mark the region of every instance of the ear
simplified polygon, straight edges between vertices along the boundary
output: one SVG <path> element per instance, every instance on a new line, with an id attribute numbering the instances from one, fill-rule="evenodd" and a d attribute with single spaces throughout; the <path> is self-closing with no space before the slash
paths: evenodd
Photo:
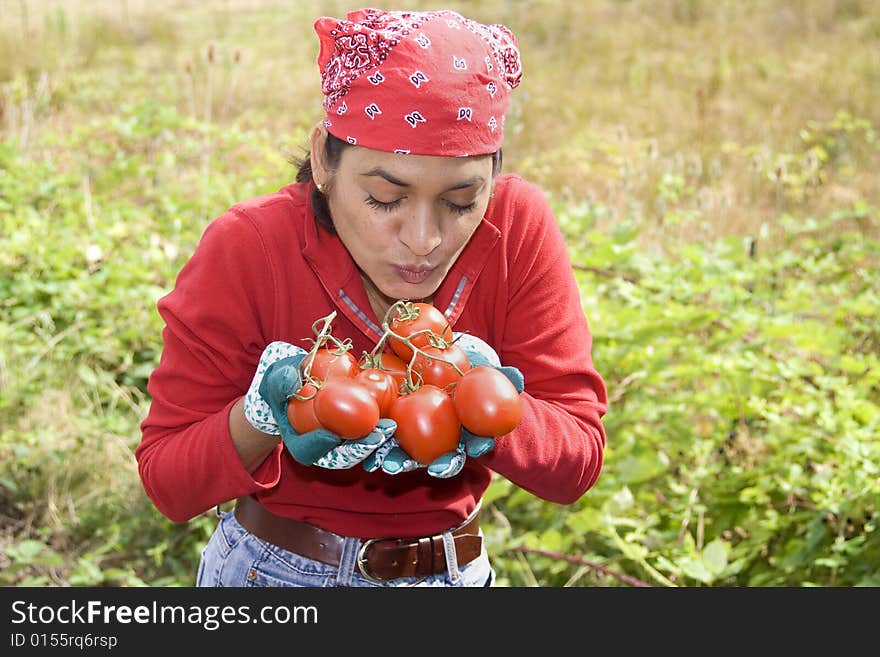
<path id="1" fill-rule="evenodd" d="M 322 121 L 315 125 L 310 136 L 310 159 L 313 179 L 316 184 L 326 184 L 329 177 L 329 173 L 325 159 L 325 148 L 328 132 Z"/>

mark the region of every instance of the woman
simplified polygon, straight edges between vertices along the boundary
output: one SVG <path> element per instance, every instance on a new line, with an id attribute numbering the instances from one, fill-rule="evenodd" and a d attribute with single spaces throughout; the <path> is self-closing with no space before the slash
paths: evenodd
<path id="1" fill-rule="evenodd" d="M 500 173 L 505 111 L 522 74 L 516 40 L 505 26 L 480 24 L 451 11 L 391 12 L 368 9 L 316 20 L 325 117 L 311 132 L 310 155 L 301 165 L 296 182 L 271 195 L 241 202 L 210 223 L 172 290 L 157 306 L 165 321 L 163 354 L 149 382 L 152 403 L 136 454 L 145 490 L 163 514 L 180 523 L 226 501 L 237 500 L 234 511 L 224 513 L 202 556 L 196 583 L 201 586 L 489 586 L 495 579 L 478 524 L 479 504 L 494 471 L 544 500 L 572 504 L 594 485 L 602 467 L 605 435 L 601 419 L 607 408 L 606 386 L 591 361 L 591 337 L 560 230 L 542 192 L 518 176 Z M 441 310 L 457 336 L 468 335 L 471 362 L 489 362 L 517 384 L 524 412 L 517 428 L 495 440 L 464 434 L 458 449 L 426 465 L 401 456 L 393 423 L 383 419 L 365 439 L 349 442 L 323 430 L 297 437 L 285 415 L 287 400 L 301 383 L 297 373 L 316 319 L 333 316 L 333 336 L 351 341 L 353 354 L 370 351 L 382 335 L 382 318 L 401 299 L 429 302 Z"/>

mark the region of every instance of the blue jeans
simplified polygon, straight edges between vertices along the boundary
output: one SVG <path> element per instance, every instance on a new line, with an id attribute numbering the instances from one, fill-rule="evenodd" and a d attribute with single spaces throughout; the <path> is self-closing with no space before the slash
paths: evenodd
<path id="1" fill-rule="evenodd" d="M 345 539 L 339 567 L 329 565 L 302 556 L 266 542 L 250 533 L 240 525 L 233 511 L 218 511 L 221 520 L 202 552 L 196 582 L 196 587 L 387 587 L 410 586 L 457 587 L 488 587 L 494 584 L 495 576 L 484 545 L 479 556 L 459 569 L 457 574 L 445 573 L 424 577 L 405 577 L 378 583 L 365 578 L 357 569 L 356 558 L 362 540 L 350 536 Z"/>

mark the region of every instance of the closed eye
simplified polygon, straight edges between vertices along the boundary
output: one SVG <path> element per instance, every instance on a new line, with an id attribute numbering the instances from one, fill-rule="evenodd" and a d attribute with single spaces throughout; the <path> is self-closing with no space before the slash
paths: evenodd
<path id="1" fill-rule="evenodd" d="M 446 204 L 451 211 L 457 214 L 465 214 L 470 211 L 473 210 L 476 205 L 476 202 L 472 202 L 466 205 L 460 205 L 453 203 L 449 201 L 445 201 Z"/>
<path id="2" fill-rule="evenodd" d="M 365 202 L 372 207 L 389 212 L 393 211 L 400 206 L 405 197 L 402 197 L 393 201 L 387 202 L 380 201 L 371 195 L 369 195 Z M 465 205 L 456 204 L 444 199 L 445 204 L 450 211 L 456 214 L 462 215 L 468 213 L 476 207 L 476 201 Z"/>
<path id="3" fill-rule="evenodd" d="M 394 201 L 388 202 L 383 202 L 375 198 L 371 195 L 369 195 L 365 202 L 372 207 L 373 207 L 390 212 L 397 208 L 402 202 L 403 198 L 400 198 Z"/>

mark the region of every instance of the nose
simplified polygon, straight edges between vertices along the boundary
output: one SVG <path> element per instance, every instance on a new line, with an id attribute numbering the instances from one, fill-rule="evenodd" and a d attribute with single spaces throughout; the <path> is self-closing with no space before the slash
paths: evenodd
<path id="1" fill-rule="evenodd" d="M 430 207 L 425 205 L 417 205 L 410 216 L 403 218 L 399 231 L 399 239 L 415 256 L 427 256 L 439 246 L 442 240 L 439 219 Z"/>

